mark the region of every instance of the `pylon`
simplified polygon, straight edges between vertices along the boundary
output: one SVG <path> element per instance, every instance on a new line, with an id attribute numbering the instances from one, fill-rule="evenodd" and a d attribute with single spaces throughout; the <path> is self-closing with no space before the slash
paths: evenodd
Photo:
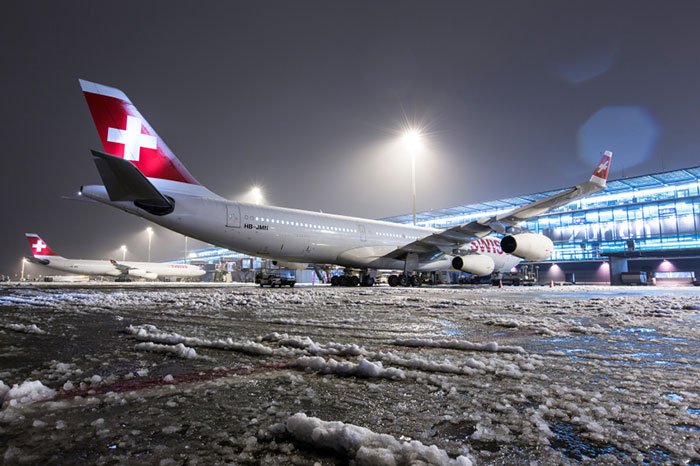
<path id="1" fill-rule="evenodd" d="M 550 280 L 550 284 L 549 287 L 551 288 L 555 287 L 554 286 L 553 280 Z"/>

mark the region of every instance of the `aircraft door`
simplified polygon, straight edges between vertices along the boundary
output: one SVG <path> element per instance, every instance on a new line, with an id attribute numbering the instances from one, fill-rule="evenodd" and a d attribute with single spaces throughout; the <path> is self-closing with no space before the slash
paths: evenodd
<path id="1" fill-rule="evenodd" d="M 358 225 L 358 231 L 360 234 L 360 240 L 364 242 L 365 240 L 366 242 L 366 233 L 365 226 L 363 225 Z"/>
<path id="2" fill-rule="evenodd" d="M 226 208 L 227 210 L 226 226 L 229 227 L 240 228 L 240 206 L 237 204 L 227 204 Z"/>

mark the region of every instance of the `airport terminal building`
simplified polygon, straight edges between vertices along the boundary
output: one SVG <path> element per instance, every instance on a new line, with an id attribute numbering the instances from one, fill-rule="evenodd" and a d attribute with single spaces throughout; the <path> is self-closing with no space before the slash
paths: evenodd
<path id="1" fill-rule="evenodd" d="M 540 281 L 575 281 L 579 283 L 606 283 L 615 282 L 621 272 L 644 272 L 661 280 L 682 282 L 691 280 L 693 272 L 700 271 L 700 167 L 690 168 L 609 181 L 606 190 L 586 198 L 573 202 L 521 225 L 532 231 L 547 236 L 554 242 L 555 250 L 550 260 L 539 263 Z M 551 191 L 541 193 L 417 213 L 417 224 L 430 227 L 444 228 L 489 216 L 497 215 L 558 192 Z M 220 262 L 236 256 L 227 250 L 216 247 L 194 252 L 195 260 Z M 383 219 L 399 223 L 412 223 L 412 214 Z"/>

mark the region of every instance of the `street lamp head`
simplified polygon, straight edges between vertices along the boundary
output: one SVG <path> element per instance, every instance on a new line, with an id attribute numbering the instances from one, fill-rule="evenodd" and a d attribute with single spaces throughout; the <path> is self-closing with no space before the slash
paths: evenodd
<path id="1" fill-rule="evenodd" d="M 258 186 L 253 186 L 251 189 L 250 194 L 252 197 L 254 201 L 254 203 L 258 205 L 262 203 L 263 194 L 262 193 L 262 189 Z"/>
<path id="2" fill-rule="evenodd" d="M 122 245 L 121 248 L 122 251 L 126 251 L 127 249 L 126 245 Z"/>
<path id="3" fill-rule="evenodd" d="M 416 149 L 421 146 L 422 142 L 422 135 L 418 130 L 414 129 L 409 129 L 404 133 L 402 138 L 404 142 L 408 147 L 412 149 Z"/>
<path id="4" fill-rule="evenodd" d="M 148 227 L 146 230 L 146 231 L 150 237 L 153 233 L 153 229 L 152 227 Z"/>

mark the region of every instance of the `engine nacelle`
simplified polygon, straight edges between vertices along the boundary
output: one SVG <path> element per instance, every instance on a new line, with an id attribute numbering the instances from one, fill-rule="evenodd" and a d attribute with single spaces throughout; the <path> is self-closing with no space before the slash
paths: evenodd
<path id="1" fill-rule="evenodd" d="M 504 237 L 501 241 L 501 247 L 504 253 L 511 254 L 520 258 L 532 261 L 539 261 L 549 259 L 553 251 L 553 242 L 547 237 L 539 234 L 531 233 L 521 233 Z"/>
<path id="2" fill-rule="evenodd" d="M 290 270 L 303 270 L 307 268 L 309 264 L 305 263 L 289 262 L 273 260 L 272 264 L 278 267 L 283 268 Z"/>
<path id="3" fill-rule="evenodd" d="M 492 258 L 488 256 L 479 254 L 470 254 L 472 255 L 458 256 L 454 257 L 452 261 L 452 266 L 454 269 L 469 273 L 478 276 L 490 275 L 493 271 L 495 267 L 495 264 Z"/>

